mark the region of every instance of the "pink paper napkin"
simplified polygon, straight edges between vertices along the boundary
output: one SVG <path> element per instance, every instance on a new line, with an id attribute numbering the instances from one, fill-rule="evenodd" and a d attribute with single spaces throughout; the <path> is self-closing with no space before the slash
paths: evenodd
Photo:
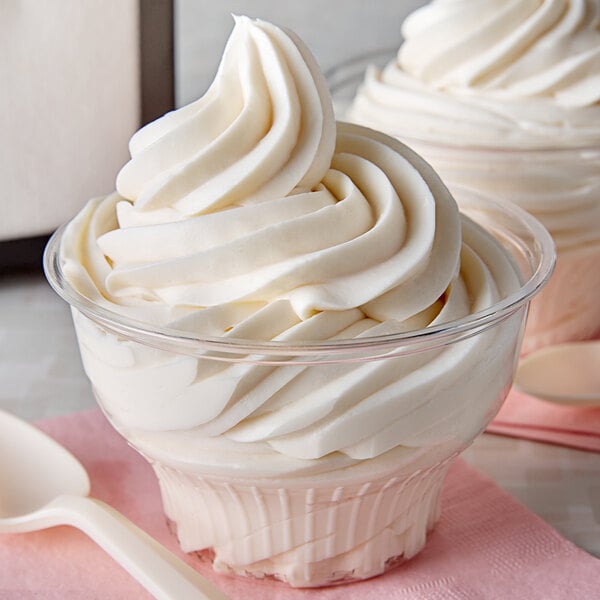
<path id="1" fill-rule="evenodd" d="M 536 398 L 513 389 L 508 396 L 498 415 L 487 428 L 487 432 L 566 446 L 591 451 L 600 452 L 600 408 L 591 408 L 569 407 L 550 403 Z"/>
<path id="2" fill-rule="evenodd" d="M 111 504 L 170 549 L 195 566 L 233 599 L 255 600 L 274 599 L 278 600 L 423 599 L 429 600 L 476 599 L 551 600 L 569 598 L 585 599 L 597 597 L 600 579 L 600 562 L 561 537 L 556 531 L 459 460 L 452 468 L 446 482 L 442 517 L 423 551 L 417 557 L 382 576 L 367 581 L 316 590 L 294 590 L 281 583 L 215 575 L 209 565 L 181 553 L 167 528 L 161 509 L 158 488 L 150 467 L 113 431 L 99 411 L 95 410 L 40 423 L 40 427 L 69 448 L 88 469 L 92 483 L 92 495 Z M 82 533 L 66 526 L 40 532 L 0 536 L 0 600 L 38 599 L 73 600 L 103 598 L 131 600 L 150 597 L 133 579 Z"/>

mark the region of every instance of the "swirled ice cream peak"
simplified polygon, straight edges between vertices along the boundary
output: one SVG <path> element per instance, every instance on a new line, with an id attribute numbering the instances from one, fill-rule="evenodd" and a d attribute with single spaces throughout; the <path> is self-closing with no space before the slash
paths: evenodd
<path id="1" fill-rule="evenodd" d="M 174 211 L 173 218 L 200 214 L 240 203 L 245 205 L 285 196 L 292 192 L 310 192 L 322 179 L 330 165 L 335 139 L 335 129 L 330 101 L 323 77 L 312 55 L 295 35 L 262 21 L 253 21 L 246 17 L 237 17 L 213 84 L 200 99 L 149 124 L 132 137 L 130 144 L 131 160 L 117 176 L 117 190 L 123 197 L 133 201 L 134 211 L 127 211 L 127 223 L 136 222 L 137 213 L 164 208 Z"/>
<path id="2" fill-rule="evenodd" d="M 97 288 L 96 298 L 106 299 L 127 311 L 130 306 L 147 308 L 150 319 L 173 321 L 199 308 L 213 308 L 209 314 L 177 322 L 182 326 L 207 327 L 214 336 L 226 333 L 210 328 L 216 312 L 229 331 L 243 312 L 253 313 L 276 299 L 288 300 L 300 321 L 319 311 L 362 310 L 369 318 L 406 320 L 435 306 L 458 271 L 460 239 L 458 211 L 446 189 L 408 149 L 374 133 L 351 126 L 335 126 L 329 94 L 315 60 L 297 37 L 265 22 L 238 17 L 214 82 L 202 98 L 142 128 L 131 140 L 132 158 L 117 178 L 118 193 L 91 204 L 71 230 L 89 233 L 85 244 L 73 244 L 73 251 L 85 250 L 88 256 L 77 256 L 69 265 L 86 265 L 89 281 L 81 288 Z M 232 307 L 245 302 L 248 312 Z"/>
<path id="3" fill-rule="evenodd" d="M 150 323 L 166 324 L 197 336 L 294 343 L 383 336 L 437 325 L 474 314 L 513 292 L 520 285 L 512 264 L 496 241 L 459 213 L 452 196 L 428 164 L 399 141 L 366 128 L 334 121 L 330 97 L 315 61 L 299 39 L 272 24 L 238 17 L 213 84 L 202 98 L 144 127 L 131 141 L 132 158 L 117 177 L 118 193 L 90 202 L 64 232 L 61 266 L 73 286 L 100 305 Z M 194 455 L 206 468 L 215 457 L 234 466 L 288 472 L 329 469 L 403 446 L 419 447 L 467 439 L 479 426 L 484 408 L 475 406 L 482 387 L 500 390 L 506 378 L 487 371 L 469 379 L 474 390 L 451 402 L 438 390 L 465 376 L 482 356 L 510 349 L 502 334 L 478 337 L 455 349 L 439 347 L 410 359 L 322 366 L 235 364 L 174 355 L 101 334 L 80 314 L 75 318 L 85 366 L 103 406 L 144 452 L 187 460 Z"/>

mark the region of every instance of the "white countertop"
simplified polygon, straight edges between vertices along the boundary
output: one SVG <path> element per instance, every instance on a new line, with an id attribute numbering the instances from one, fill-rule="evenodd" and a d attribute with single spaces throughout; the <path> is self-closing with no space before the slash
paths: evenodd
<path id="1" fill-rule="evenodd" d="M 40 273 L 0 275 L 0 407 L 29 420 L 48 418 L 94 407 L 95 402 L 82 368 L 68 306 L 55 294 Z M 600 454 L 504 437 L 484 434 L 463 455 L 468 462 L 554 527 L 565 537 L 594 555 L 600 556 Z"/>

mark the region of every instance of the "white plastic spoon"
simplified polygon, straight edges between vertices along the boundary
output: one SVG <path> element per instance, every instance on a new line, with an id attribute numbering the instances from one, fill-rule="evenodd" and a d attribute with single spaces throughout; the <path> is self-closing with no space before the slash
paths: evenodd
<path id="1" fill-rule="evenodd" d="M 588 341 L 586 342 L 567 343 L 547 347 L 526 356 L 519 363 L 514 384 L 516 388 L 530 395 L 555 403 L 574 406 L 587 407 L 600 406 L 600 341 Z"/>
<path id="2" fill-rule="evenodd" d="M 0 533 L 28 532 L 60 525 L 70 525 L 78 528 L 93 539 L 158 599 L 173 600 L 194 599 L 225 600 L 227 596 L 151 537 L 105 503 L 89 497 L 90 483 L 85 469 L 66 449 L 34 427 L 10 414 L 0 411 Z"/>

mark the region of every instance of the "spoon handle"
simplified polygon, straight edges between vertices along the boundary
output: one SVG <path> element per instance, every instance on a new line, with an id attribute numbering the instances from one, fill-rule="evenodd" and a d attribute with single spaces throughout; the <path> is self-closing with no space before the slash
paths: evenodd
<path id="1" fill-rule="evenodd" d="M 85 533 L 96 542 L 121 565 L 158 600 L 228 600 L 227 596 L 176 556 L 110 506 L 94 498 L 65 495 L 59 497 L 52 503 L 54 510 L 59 510 L 62 522 L 76 527 Z"/>

